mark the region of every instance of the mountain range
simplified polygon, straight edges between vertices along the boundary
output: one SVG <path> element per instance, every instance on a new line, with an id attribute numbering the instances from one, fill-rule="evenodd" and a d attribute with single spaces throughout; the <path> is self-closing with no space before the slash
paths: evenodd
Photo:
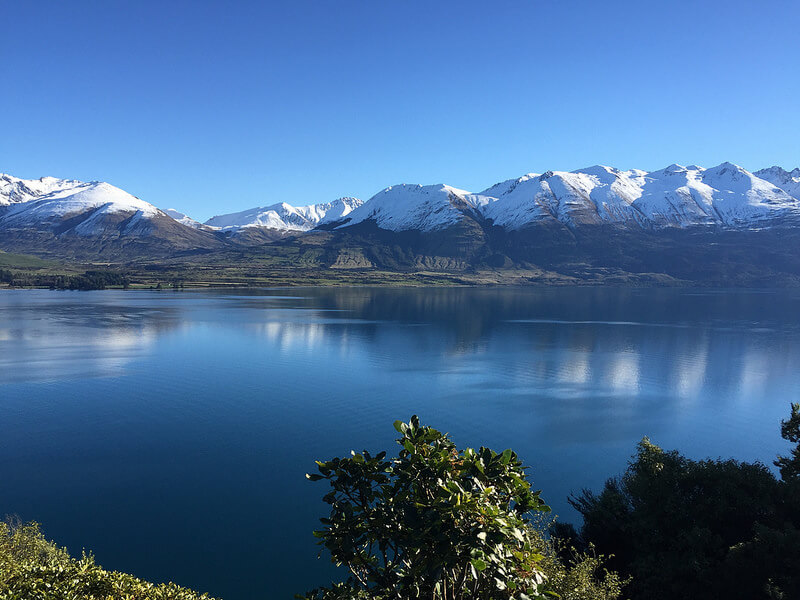
<path id="1" fill-rule="evenodd" d="M 0 249 L 49 257 L 120 262 L 204 254 L 235 249 L 273 246 L 321 249 L 319 266 L 365 268 L 457 270 L 568 263 L 601 257 L 615 247 L 623 268 L 638 255 L 646 255 L 665 245 L 687 249 L 688 254 L 732 237 L 761 244 L 768 238 L 792 236 L 800 230 L 800 168 L 789 171 L 777 166 L 752 172 L 727 162 L 711 168 L 673 164 L 657 171 L 627 170 L 596 166 L 569 172 L 529 173 L 474 193 L 447 185 L 393 185 L 364 201 L 350 197 L 298 207 L 281 202 L 234 213 L 218 215 L 202 223 L 174 209 L 162 210 L 106 182 L 85 182 L 47 177 L 31 181 L 0 174 Z M 797 254 L 794 248 L 786 248 L 784 254 Z"/>

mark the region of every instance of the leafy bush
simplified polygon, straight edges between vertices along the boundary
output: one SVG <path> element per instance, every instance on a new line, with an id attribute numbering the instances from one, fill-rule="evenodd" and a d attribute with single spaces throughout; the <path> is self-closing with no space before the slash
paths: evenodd
<path id="1" fill-rule="evenodd" d="M 59 548 L 45 539 L 36 523 L 25 524 L 9 522 L 0 524 L 0 597 L 4 600 L 213 600 L 207 595 L 194 592 L 171 583 L 155 585 L 117 571 L 108 571 L 96 564 L 93 557 L 84 553 L 80 559 L 73 559 L 64 548 Z"/>
<path id="2" fill-rule="evenodd" d="M 622 478 L 608 480 L 599 495 L 587 490 L 569 500 L 582 515 L 584 522 L 576 541 L 577 545 L 591 543 L 600 551 L 615 556 L 609 564 L 620 572 L 634 576 L 630 591 L 632 598 L 653 600 L 681 598 L 734 599 L 800 598 L 800 473 L 797 469 L 800 461 L 796 447 L 791 458 L 780 457 L 777 462 L 784 479 L 779 481 L 763 464 L 724 460 L 692 461 L 674 451 L 666 452 L 645 438 Z M 791 441 L 800 442 L 800 418 L 798 405 L 793 405 L 791 418 L 783 423 L 782 434 Z M 569 538 L 568 529 L 562 528 L 558 534 Z"/>
<path id="3" fill-rule="evenodd" d="M 795 444 L 795 446 L 788 457 L 779 456 L 774 464 L 779 468 L 783 481 L 788 483 L 793 481 L 796 482 L 800 481 L 800 404 L 794 402 L 791 406 L 791 414 L 789 419 L 781 422 L 781 434 L 783 438 Z"/>
<path id="4" fill-rule="evenodd" d="M 599 583 L 593 578 L 600 565 L 600 559 L 578 560 L 579 567 L 564 567 L 545 538 L 532 527 L 531 514 L 549 511 L 538 491 L 532 491 L 519 458 L 510 448 L 499 454 L 487 448 L 458 450 L 449 437 L 430 427 L 421 426 L 416 415 L 407 423 L 396 421 L 401 449 L 397 458 L 387 460 L 385 451 L 373 456 L 369 451 L 317 463 L 319 473 L 307 476 L 313 481 L 326 480 L 332 488 L 323 498 L 332 507 L 328 518 L 321 519 L 324 529 L 314 532 L 337 565 L 345 565 L 351 574 L 345 582 L 318 589 L 298 598 L 321 600 L 392 599 L 473 600 L 528 599 L 561 592 L 564 599 L 573 600 L 618 598 L 621 582 L 612 574 Z"/>

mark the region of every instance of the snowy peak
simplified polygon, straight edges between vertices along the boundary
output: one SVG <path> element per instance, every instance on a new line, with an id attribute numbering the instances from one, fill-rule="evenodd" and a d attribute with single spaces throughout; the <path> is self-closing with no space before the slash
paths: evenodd
<path id="1" fill-rule="evenodd" d="M 304 207 L 305 213 L 308 219 L 316 226 L 323 224 L 335 223 L 344 219 L 354 210 L 363 204 L 363 201 L 354 197 L 342 197 L 328 203 L 317 204 Z"/>
<path id="2" fill-rule="evenodd" d="M 333 222 L 343 219 L 363 203 L 360 199 L 349 197 L 343 197 L 330 202 L 298 207 L 292 206 L 284 202 L 266 206 L 254 208 L 239 212 L 215 216 L 208 220 L 204 225 L 225 230 L 233 230 L 250 227 L 258 227 L 283 231 L 308 231 L 322 224 Z"/>
<path id="3" fill-rule="evenodd" d="M 761 178 L 777 185 L 784 183 L 795 183 L 800 181 L 800 168 L 796 168 L 790 171 L 788 171 L 778 166 L 775 166 L 757 171 L 754 174 Z"/>
<path id="4" fill-rule="evenodd" d="M 400 184 L 383 189 L 366 202 L 350 197 L 298 207 L 282 202 L 213 217 L 203 224 L 174 209 L 163 211 L 110 184 L 44 177 L 29 181 L 0 173 L 0 231 L 29 229 L 83 235 L 149 235 L 157 221 L 178 236 L 189 240 L 208 235 L 211 228 L 232 232 L 247 231 L 250 239 L 263 239 L 250 227 L 279 232 L 305 232 L 324 225 L 338 230 L 368 221 L 388 231 L 437 231 L 465 223 L 516 230 L 542 223 L 570 228 L 598 225 L 651 229 L 705 226 L 742 229 L 800 225 L 800 168 L 789 171 L 777 166 L 752 173 L 734 163 L 724 162 L 711 168 L 673 164 L 655 171 L 622 170 L 606 165 L 594 165 L 569 172 L 552 170 L 504 180 L 476 194 L 447 184 L 424 185 Z"/>
<path id="5" fill-rule="evenodd" d="M 536 222 L 557 222 L 570 227 L 589 224 L 635 222 L 641 217 L 633 206 L 634 201 L 641 196 L 642 172 L 636 171 L 623 172 L 611 167 L 599 165 L 570 172 L 548 171 L 538 177 L 525 176 L 500 194 L 496 202 L 488 204 L 484 214 L 497 225 L 512 229 L 517 229 Z"/>
<path id="6" fill-rule="evenodd" d="M 176 223 L 165 213 L 154 206 L 106 182 L 85 182 L 46 177 L 36 180 L 24 180 L 3 174 L 0 178 L 0 229 L 6 236 L 35 232 L 61 238 L 65 236 L 118 238 L 127 237 L 149 237 L 156 234 L 174 236 L 187 240 L 192 237 L 180 233 L 184 226 Z"/>
<path id="7" fill-rule="evenodd" d="M 754 174 L 760 178 L 783 190 L 794 198 L 800 200 L 800 167 L 789 171 L 777 166 L 768 168 L 757 171 Z"/>
<path id="8" fill-rule="evenodd" d="M 0 174 L 0 206 L 7 205 L 29 201 L 50 193 L 86 184 L 76 180 L 59 179 L 54 177 L 43 177 L 39 179 L 29 180 L 17 178 L 7 174 Z"/>
<path id="9" fill-rule="evenodd" d="M 753 177 L 750 173 L 738 165 L 728 162 L 724 162 L 719 165 L 707 169 L 703 171 L 703 177 L 718 178 L 726 177 L 733 180 L 743 180 Z"/>
<path id="10" fill-rule="evenodd" d="M 360 207 L 352 212 L 348 221 L 340 227 L 347 227 L 367 221 L 373 221 L 380 228 L 395 231 L 413 230 L 432 231 L 449 227 L 458 224 L 466 215 L 476 214 L 493 199 L 479 194 L 475 194 L 443 184 L 429 185 L 401 184 L 388 187 L 371 198 Z"/>
<path id="11" fill-rule="evenodd" d="M 521 183 L 531 179 L 540 177 L 540 175 L 536 173 L 529 173 L 520 177 L 506 180 L 493 185 L 481 192 L 480 195 L 497 198 L 507 193 Z M 544 175 L 551 176 L 553 172 L 549 172 L 546 174 L 541 176 L 546 178 Z"/>
<path id="12" fill-rule="evenodd" d="M 284 230 L 305 230 L 309 228 L 307 221 L 295 208 L 285 203 L 277 203 L 273 205 L 254 208 L 239 212 L 214 216 L 204 223 L 205 225 L 220 229 L 235 229 L 243 227 L 263 227 Z"/>
<path id="13" fill-rule="evenodd" d="M 127 232 L 148 233 L 148 220 L 167 216 L 155 207 L 110 184 L 102 182 L 83 183 L 72 181 L 69 186 L 63 184 L 64 180 L 58 180 L 48 188 L 55 190 L 25 201 L 9 204 L 0 216 L 0 227 L 7 229 L 46 229 L 56 231 L 60 234 L 73 233 L 83 236 L 100 235 L 113 223 L 114 228 L 120 221 L 126 220 Z"/>
<path id="14" fill-rule="evenodd" d="M 163 209 L 164 213 L 173 219 L 182 224 L 186 226 L 191 227 L 195 229 L 202 229 L 206 227 L 203 224 L 195 220 L 183 213 L 173 208 Z"/>
<path id="15" fill-rule="evenodd" d="M 656 229 L 666 227 L 712 226 L 740 228 L 759 227 L 784 218 L 800 219 L 800 202 L 785 191 L 733 163 L 725 162 L 709 169 L 673 164 L 654 172 L 634 169 L 623 171 L 610 166 L 596 165 L 569 172 L 547 171 L 540 175 L 533 173 L 500 182 L 477 194 L 442 184 L 426 186 L 406 184 L 391 186 L 377 194 L 351 215 L 344 227 L 372 220 L 381 228 L 396 231 L 413 229 L 431 231 L 450 227 L 466 219 L 488 220 L 493 225 L 509 229 L 518 229 L 538 223 L 557 224 L 569 227 L 608 224 L 616 226 Z"/>
<path id="16" fill-rule="evenodd" d="M 617 169 L 612 167 L 601 165 L 596 165 L 584 168 L 573 171 L 574 174 L 582 174 L 592 176 L 597 178 L 600 180 L 610 183 L 620 176 L 620 171 Z"/>
<path id="17" fill-rule="evenodd" d="M 70 186 L 60 185 L 52 191 L 34 197 L 25 201 L 19 201 L 9 205 L 7 211 L 3 213 L 5 220 L 20 215 L 35 215 L 41 219 L 67 217 L 91 210 L 99 209 L 108 214 L 129 212 L 134 213 L 138 212 L 147 217 L 153 217 L 162 213 L 155 207 L 110 184 L 103 182 L 93 182 L 89 183 L 71 182 Z"/>
<path id="18" fill-rule="evenodd" d="M 652 174 L 657 175 L 662 175 L 666 176 L 674 174 L 682 174 L 688 172 L 689 168 L 679 164 L 673 163 L 662 169 L 652 172 Z"/>

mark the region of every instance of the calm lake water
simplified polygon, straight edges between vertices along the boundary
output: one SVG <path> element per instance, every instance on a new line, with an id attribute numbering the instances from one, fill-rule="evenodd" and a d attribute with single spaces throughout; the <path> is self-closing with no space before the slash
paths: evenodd
<path id="1" fill-rule="evenodd" d="M 352 449 L 394 449 L 392 421 L 419 414 L 424 422 L 451 433 L 457 444 L 515 449 L 529 466 L 535 486 L 566 521 L 576 518 L 565 497 L 585 486 L 598 488 L 606 478 L 622 471 L 642 436 L 695 457 L 723 456 L 769 463 L 789 446 L 779 437 L 779 423 L 800 393 L 800 290 L 752 291 L 580 289 L 328 289 L 96 292 L 7 291 L 0 293 L 0 511 L 43 523 L 46 534 L 74 552 L 91 548 L 102 565 L 159 581 L 171 580 L 231 600 L 287 597 L 330 580 L 334 573 L 326 557 L 319 561 L 312 532 L 323 514 L 325 485 L 304 480 L 315 459 L 344 455 Z"/>

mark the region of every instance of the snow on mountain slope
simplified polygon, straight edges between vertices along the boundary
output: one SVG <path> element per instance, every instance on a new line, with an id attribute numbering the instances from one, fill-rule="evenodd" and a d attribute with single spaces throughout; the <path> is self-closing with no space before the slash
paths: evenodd
<path id="1" fill-rule="evenodd" d="M 96 182 L 94 183 L 82 183 L 70 188 L 62 189 L 46 194 L 35 199 L 10 205 L 0 218 L 0 222 L 5 227 L 22 227 L 28 225 L 57 224 L 68 218 L 92 212 L 89 216 L 76 226 L 76 232 L 86 236 L 96 233 L 99 224 L 105 216 L 121 213 L 137 214 L 145 218 L 151 218 L 163 213 L 153 206 L 107 183 Z"/>
<path id="2" fill-rule="evenodd" d="M 83 237 L 111 237 L 116 239 L 128 237 L 148 237 L 156 234 L 159 238 L 186 246 L 203 245 L 203 239 L 195 234 L 193 230 L 177 223 L 165 213 L 154 206 L 110 184 L 103 182 L 86 183 L 73 180 L 61 180 L 46 177 L 39 180 L 21 180 L 7 176 L 2 180 L 4 204 L 0 208 L 0 230 L 7 237 L 29 231 L 45 232 L 58 237 L 71 234 Z"/>
<path id="3" fill-rule="evenodd" d="M 324 203 L 307 206 L 300 209 L 315 226 L 323 224 L 333 223 L 341 220 L 347 216 L 354 210 L 361 206 L 364 202 L 358 198 L 352 197 L 343 197 L 328 203 Z"/>
<path id="4" fill-rule="evenodd" d="M 784 191 L 740 167 L 728 162 L 703 171 L 702 181 L 713 190 L 711 204 L 722 223 L 729 226 L 750 226 L 759 222 L 783 216 L 788 216 L 798 212 L 800 203 Z"/>
<path id="5" fill-rule="evenodd" d="M 536 222 L 557 221 L 568 226 L 610 223 L 660 228 L 669 226 L 718 225 L 730 227 L 751 227 L 770 219 L 800 215 L 800 202 L 768 182 L 731 163 L 724 163 L 710 169 L 672 165 L 661 170 L 648 173 L 640 170 L 620 171 L 611 167 L 597 166 L 570 172 L 549 172 L 537 177 L 531 174 L 495 185 L 482 194 L 498 193 L 496 201 L 488 203 L 483 213 L 497 225 L 514 230 Z"/>
<path id="6" fill-rule="evenodd" d="M 362 204 L 358 198 L 344 197 L 331 202 L 299 207 L 295 207 L 285 203 L 279 203 L 263 207 L 258 207 L 239 212 L 215 216 L 208 220 L 204 225 L 225 230 L 232 230 L 248 227 L 257 227 L 285 231 L 307 231 L 321 224 L 340 220 Z"/>
<path id="7" fill-rule="evenodd" d="M 50 193 L 76 187 L 84 184 L 76 180 L 59 179 L 54 177 L 44 177 L 34 180 L 25 180 L 5 174 L 0 174 L 0 206 L 7 205 L 29 201 Z"/>
<path id="8" fill-rule="evenodd" d="M 540 174 L 534 173 L 529 173 L 527 174 L 515 179 L 509 179 L 496 184 L 479 193 L 481 195 L 486 197 L 497 198 L 511 192 L 519 184 L 532 179 L 540 177 Z"/>
<path id="9" fill-rule="evenodd" d="M 607 224 L 654 229 L 669 227 L 713 226 L 742 229 L 767 227 L 777 224 L 800 226 L 800 169 L 788 171 L 776 166 L 753 173 L 729 162 L 708 169 L 674 164 L 658 171 L 622 170 L 599 165 L 570 172 L 556 171 L 528 174 L 496 184 L 477 194 L 442 184 L 425 186 L 404 184 L 386 188 L 366 202 L 353 198 L 341 198 L 331 202 L 299 207 L 281 203 L 213 217 L 204 225 L 171 208 L 164 212 L 110 184 L 43 177 L 35 181 L 0 174 L 0 228 L 8 238 L 12 229 L 19 238 L 27 230 L 48 231 L 48 235 L 109 236 L 115 237 L 159 235 L 161 240 L 177 240 L 185 248 L 226 243 L 210 235 L 211 228 L 247 235 L 262 244 L 272 232 L 305 232 L 325 223 L 342 228 L 369 221 L 388 231 L 437 231 L 465 222 L 490 224 L 512 230 L 539 223 L 573 227 Z"/>
<path id="10" fill-rule="evenodd" d="M 796 199 L 800 200 L 800 168 L 796 168 L 791 171 L 787 171 L 780 167 L 774 166 L 769 168 L 764 169 L 754 172 L 754 175 L 770 183 L 786 192 Z"/>
<path id="11" fill-rule="evenodd" d="M 641 222 L 641 216 L 632 204 L 641 194 L 643 171 L 622 172 L 607 166 L 596 166 L 572 172 L 549 171 L 539 176 L 528 174 L 511 183 L 503 182 L 482 193 L 488 193 L 494 190 L 502 192 L 495 201 L 487 205 L 484 214 L 496 224 L 512 230 L 533 222 L 556 221 L 569 226 L 603 223 Z"/>
<path id="12" fill-rule="evenodd" d="M 225 243 L 210 232 L 185 226 L 154 206 L 112 185 L 102 182 L 83 182 L 45 177 L 39 180 L 21 180 L 6 176 L 0 182 L 4 203 L 0 205 L 0 245 L 5 250 L 22 253 L 92 261 L 100 257 L 106 260 L 123 261 L 156 256 L 174 256 L 176 252 L 205 251 L 224 247 Z"/>
<path id="13" fill-rule="evenodd" d="M 477 214 L 493 199 L 441 184 L 425 186 L 406 184 L 402 184 L 389 187 L 378 193 L 350 214 L 350 219 L 338 228 L 351 226 L 366 221 L 374 221 L 380 228 L 395 231 L 412 230 L 431 231 L 445 228 L 456 224 L 467 214 Z"/>
<path id="14" fill-rule="evenodd" d="M 191 227 L 195 229 L 203 229 L 205 226 L 201 223 L 195 220 L 183 213 L 173 208 L 163 209 L 163 212 L 173 219 L 182 224 Z"/>

